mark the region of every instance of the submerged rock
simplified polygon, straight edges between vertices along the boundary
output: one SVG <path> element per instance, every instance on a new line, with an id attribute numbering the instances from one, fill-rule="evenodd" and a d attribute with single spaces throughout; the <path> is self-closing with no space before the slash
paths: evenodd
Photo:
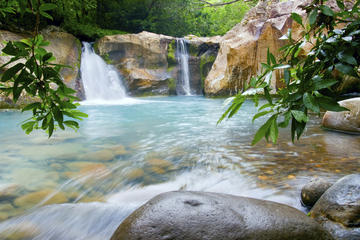
<path id="1" fill-rule="evenodd" d="M 308 207 L 312 207 L 323 194 L 324 192 L 332 186 L 332 183 L 321 178 L 314 178 L 302 188 L 301 193 L 301 200 L 304 205 Z"/>
<path id="2" fill-rule="evenodd" d="M 329 129 L 346 132 L 352 133 L 356 133 L 360 134 L 360 98 L 354 98 L 338 102 L 342 106 L 350 110 L 350 111 L 337 112 L 327 111 L 324 116 L 322 122 L 322 126 Z"/>
<path id="3" fill-rule="evenodd" d="M 301 212 L 291 207 L 279 203 L 223 194 L 200 192 L 168 192 L 157 196 L 138 209 L 123 221 L 110 240 L 161 240 L 165 239 L 180 240 L 221 240 L 232 240 L 236 239 L 257 240 L 267 239 L 271 240 L 322 239 L 332 239 L 332 237 L 316 222 Z"/>
<path id="4" fill-rule="evenodd" d="M 311 217 L 317 221 L 337 239 L 348 240 L 360 239 L 360 174 L 352 174 L 343 178 L 338 181 L 324 193 L 311 210 Z"/>
<path id="5" fill-rule="evenodd" d="M 63 203 L 67 202 L 68 200 L 63 192 L 55 192 L 52 190 L 40 190 L 42 191 L 32 192 L 22 196 L 15 199 L 14 204 L 17 207 L 21 208 L 25 208 L 27 209 L 36 205 L 42 202 L 42 205 L 56 204 Z"/>

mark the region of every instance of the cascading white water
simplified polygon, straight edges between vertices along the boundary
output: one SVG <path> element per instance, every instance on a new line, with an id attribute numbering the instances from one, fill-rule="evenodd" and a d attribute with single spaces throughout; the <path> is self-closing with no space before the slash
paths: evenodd
<path id="1" fill-rule="evenodd" d="M 112 66 L 107 64 L 100 56 L 95 53 L 90 43 L 86 42 L 83 42 L 82 56 L 81 61 L 81 76 L 85 92 L 86 101 L 95 102 L 99 102 L 114 101 L 126 98 L 126 92 L 125 88 L 122 83 L 121 78 L 119 74 L 116 69 Z"/>
<path id="2" fill-rule="evenodd" d="M 178 62 L 180 66 L 180 78 L 178 82 L 179 89 L 178 87 L 177 92 L 177 94 L 180 95 L 188 95 L 186 96 L 192 95 L 190 84 L 189 62 L 189 56 L 187 48 L 187 42 L 186 40 L 182 38 L 178 38 L 177 41 L 176 54 Z"/>

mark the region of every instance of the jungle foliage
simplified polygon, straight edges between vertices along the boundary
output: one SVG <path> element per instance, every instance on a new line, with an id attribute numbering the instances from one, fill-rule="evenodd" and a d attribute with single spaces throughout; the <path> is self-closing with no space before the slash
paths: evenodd
<path id="1" fill-rule="evenodd" d="M 341 83 L 345 77 L 359 78 L 360 48 L 360 1 L 358 0 L 350 6 L 345 4 L 343 0 L 336 1 L 339 11 L 334 11 L 329 6 L 325 5 L 326 1 L 314 0 L 310 5 L 303 7 L 307 14 L 307 21 L 303 21 L 302 17 L 295 13 L 292 14 L 292 19 L 298 23 L 303 29 L 303 35 L 298 39 L 293 39 L 291 28 L 283 38 L 289 42 L 281 50 L 281 58 L 277 59 L 268 51 L 266 63 L 262 63 L 263 70 L 261 74 L 252 78 L 246 89 L 253 88 L 262 90 L 268 103 L 258 108 L 258 112 L 252 120 L 268 115 L 267 121 L 260 127 L 251 143 L 255 144 L 265 137 L 267 141 L 277 142 L 278 136 L 278 127 L 287 128 L 290 123 L 292 140 L 299 139 L 305 129 L 310 113 L 320 114 L 321 110 L 340 111 L 348 110 L 337 104 L 338 95 L 333 88 Z M 219 122 L 226 118 L 230 118 L 238 112 L 247 97 L 240 93 L 231 99 L 231 104 L 219 120 Z M 283 81 L 286 86 L 278 90 L 276 96 L 271 95 L 271 78 L 274 71 L 283 71 Z M 258 95 L 254 96 L 253 101 L 258 107 Z M 310 46 L 312 50 L 304 56 L 305 49 Z"/>
<path id="2" fill-rule="evenodd" d="M 129 33 L 137 33 L 143 31 L 148 31 L 173 36 L 181 37 L 190 34 L 201 36 L 205 36 L 220 35 L 224 34 L 236 24 L 240 22 L 245 13 L 256 4 L 256 1 L 251 1 L 245 2 L 241 1 L 228 5 L 217 7 L 211 7 L 199 0 L 42 0 L 43 3 L 51 3 L 57 6 L 47 12 L 49 16 L 41 16 L 41 20 L 40 29 L 50 25 L 58 26 L 71 33 L 83 40 L 94 40 L 105 35 L 128 32 Z M 0 28 L 14 31 L 33 30 L 34 15 L 28 11 L 22 11 L 22 5 L 26 5 L 28 1 L 18 0 L 0 0 Z M 229 2 L 229 0 L 225 0 L 222 2 Z M 2 14 L 6 12 L 11 14 Z"/>

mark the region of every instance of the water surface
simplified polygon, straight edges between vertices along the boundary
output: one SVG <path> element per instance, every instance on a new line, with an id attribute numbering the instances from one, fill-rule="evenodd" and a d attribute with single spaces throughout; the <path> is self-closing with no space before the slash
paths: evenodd
<path id="1" fill-rule="evenodd" d="M 325 131 L 319 127 L 320 118 L 313 116 L 301 142 L 292 143 L 289 137 L 289 130 L 280 131 L 279 143 L 275 145 L 263 142 L 255 146 L 250 145 L 253 135 L 261 124 L 261 120 L 251 124 L 251 119 L 256 110 L 250 102 L 246 102 L 244 108 L 232 119 L 216 126 L 216 122 L 224 110 L 222 99 L 208 99 L 201 97 L 164 97 L 160 98 L 124 99 L 115 105 L 83 105 L 80 109 L 89 114 L 89 118 L 82 122 L 79 132 L 67 131 L 56 132 L 53 138 L 48 139 L 44 133 L 35 132 L 27 136 L 21 130 L 19 124 L 27 116 L 18 112 L 0 112 L 0 221 L 0 232 L 6 235 L 16 230 L 28 235 L 33 239 L 108 239 L 122 220 L 132 211 L 158 193 L 175 190 L 194 190 L 218 192 L 270 200 L 287 204 L 302 210 L 299 200 L 300 187 L 315 175 L 335 179 L 344 175 L 360 171 L 360 137 Z M 58 203 L 43 207 L 49 203 Z"/>

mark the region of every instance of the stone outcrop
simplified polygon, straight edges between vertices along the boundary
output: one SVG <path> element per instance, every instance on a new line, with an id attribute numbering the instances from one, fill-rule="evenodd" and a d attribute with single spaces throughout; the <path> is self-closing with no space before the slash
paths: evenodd
<path id="1" fill-rule="evenodd" d="M 79 40 L 72 35 L 64 32 L 53 31 L 49 30 L 45 30 L 41 33 L 46 40 L 50 41 L 50 45 L 45 47 L 46 50 L 52 52 L 56 58 L 56 63 L 69 66 L 72 68 L 63 68 L 60 73 L 65 83 L 70 87 L 78 91 L 78 97 L 82 97 L 83 95 L 82 85 L 79 76 L 80 67 L 81 47 Z M 0 30 L 0 50 L 6 45 L 2 41 L 19 40 L 30 37 L 30 35 L 13 33 L 8 31 Z M 3 107 L 10 106 L 14 106 L 11 100 L 4 96 L 0 96 Z M 27 96 L 22 96 L 17 103 L 20 105 L 25 104 L 33 99 Z M 7 62 L 10 58 L 10 56 L 0 56 L 0 66 Z M 14 65 L 13 64 L 8 66 L 10 67 Z"/>
<path id="2" fill-rule="evenodd" d="M 277 203 L 266 201 L 223 194 L 200 192 L 168 192 L 157 196 L 138 209 L 123 221 L 110 240 L 137 240 L 141 239 L 152 240 L 161 240 L 165 239 L 180 240 L 235 240 L 256 240 L 273 240 L 332 239 L 332 237 L 316 222 L 301 212 L 291 207 Z"/>
<path id="3" fill-rule="evenodd" d="M 220 42 L 220 50 L 212 69 L 206 79 L 205 84 L 205 93 L 210 96 L 215 95 L 228 95 L 234 94 L 242 90 L 245 82 L 250 81 L 250 78 L 260 72 L 262 62 L 266 62 L 268 49 L 276 56 L 278 56 L 278 49 L 286 43 L 286 41 L 278 39 L 286 33 L 291 26 L 294 33 L 299 32 L 298 27 L 293 22 L 290 16 L 293 11 L 303 15 L 298 7 L 300 4 L 304 4 L 304 1 L 289 1 L 273 4 L 269 4 L 263 1 L 259 1 L 258 5 L 249 11 L 241 23 L 237 25 L 224 36 L 222 38 Z M 281 74 L 279 73 L 272 75 L 271 85 L 274 90 L 284 85 L 280 82 Z"/>
<path id="4" fill-rule="evenodd" d="M 333 130 L 360 134 L 360 98 L 354 98 L 338 102 L 342 106 L 350 110 L 350 111 L 337 112 L 327 111 L 324 116 L 322 122 L 322 126 L 329 129 Z"/>
<path id="5" fill-rule="evenodd" d="M 320 223 L 320 224 L 332 234 L 335 239 L 348 240 L 360 239 L 360 174 L 353 174 L 345 177 L 336 182 L 333 186 L 328 189 L 315 204 L 310 213 L 310 216 Z"/>
<path id="6" fill-rule="evenodd" d="M 301 198 L 302 204 L 308 207 L 311 207 L 315 205 L 315 204 L 325 191 L 331 187 L 333 183 L 330 182 L 322 178 L 314 178 L 302 188 L 301 193 Z"/>
<path id="7" fill-rule="evenodd" d="M 179 71 L 176 53 L 176 38 L 147 32 L 142 32 L 138 34 L 130 34 L 106 36 L 97 41 L 95 45 L 95 50 L 109 63 L 115 66 L 120 72 L 124 78 L 129 94 L 134 96 L 155 95 L 167 95 L 176 94 L 176 88 Z M 206 42 L 207 39 L 203 38 L 190 39 L 189 36 L 188 42 L 190 53 L 189 66 L 191 78 L 191 86 L 198 94 L 202 93 L 204 79 L 208 72 L 209 72 L 217 54 L 218 43 L 214 42 Z"/>

